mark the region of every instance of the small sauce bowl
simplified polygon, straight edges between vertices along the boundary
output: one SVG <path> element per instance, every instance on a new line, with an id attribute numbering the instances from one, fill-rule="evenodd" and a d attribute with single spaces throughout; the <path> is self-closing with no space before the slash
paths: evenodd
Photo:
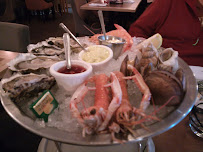
<path id="1" fill-rule="evenodd" d="M 117 58 L 121 55 L 123 48 L 124 44 L 126 43 L 125 39 L 121 38 L 122 37 L 111 36 L 107 35 L 106 37 L 106 41 L 105 38 L 103 35 L 98 37 L 99 43 L 100 45 L 104 45 L 110 47 L 112 49 L 113 53 L 113 58 L 115 59 L 119 59 Z"/>
<path id="2" fill-rule="evenodd" d="M 106 46 L 102 45 L 94 45 L 87 47 L 87 49 L 89 51 L 81 51 L 79 54 L 79 60 L 83 61 L 92 65 L 94 71 L 103 69 L 113 57 L 113 53 L 112 49 Z M 88 52 L 88 56 L 87 54 Z M 85 56 L 86 54 L 86 58 Z"/>
<path id="3" fill-rule="evenodd" d="M 66 61 L 61 61 L 54 64 L 50 67 L 50 74 L 55 78 L 57 83 L 59 87 L 61 87 L 67 91 L 67 93 L 73 93 L 77 88 L 80 85 L 92 74 L 92 66 L 90 64 L 83 61 L 77 60 L 71 60 L 73 68 L 75 66 L 83 67 L 82 68 L 83 70 L 81 70 L 85 72 L 75 73 L 73 75 L 72 72 L 67 74 L 63 73 L 65 72 L 64 70 L 66 66 Z M 87 70 L 84 71 L 84 68 L 85 69 Z M 61 72 L 62 70 L 62 74 Z"/>

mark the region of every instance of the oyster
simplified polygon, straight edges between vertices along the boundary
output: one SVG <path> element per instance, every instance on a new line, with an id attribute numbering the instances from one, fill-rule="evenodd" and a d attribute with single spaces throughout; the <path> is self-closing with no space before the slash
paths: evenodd
<path id="1" fill-rule="evenodd" d="M 63 54 L 64 53 L 64 49 L 63 49 L 52 43 L 52 41 L 41 41 L 43 42 L 39 42 L 36 44 L 29 44 L 27 47 L 28 52 L 38 56 L 41 55 L 46 55 L 50 56 Z"/>
<path id="2" fill-rule="evenodd" d="M 28 53 L 24 54 L 21 54 L 17 57 L 9 62 L 8 65 L 9 66 L 8 68 L 13 71 L 24 72 L 35 71 L 39 69 L 46 69 L 50 67 L 53 64 L 61 60 L 61 59 L 55 56 L 36 56 L 32 54 Z"/>
<path id="3" fill-rule="evenodd" d="M 64 54 L 64 50 L 62 49 L 58 50 L 60 49 L 58 49 L 47 47 L 40 47 L 38 48 L 29 50 L 28 52 L 38 56 L 43 55 L 51 56 Z"/>
<path id="4" fill-rule="evenodd" d="M 74 53 L 78 53 L 83 50 L 82 49 L 78 44 L 79 43 L 74 42 L 76 41 L 71 38 L 70 40 L 70 44 L 71 52 Z M 85 48 L 89 46 L 85 43 L 81 43 L 81 45 Z"/>
<path id="5" fill-rule="evenodd" d="M 51 37 L 46 40 L 46 41 L 49 45 L 53 45 L 57 46 L 57 47 L 62 49 L 63 47 L 64 49 L 63 38 L 61 37 Z"/>
<path id="6" fill-rule="evenodd" d="M 6 79 L 2 79 L 1 84 L 2 82 L 2 88 L 11 99 L 17 103 L 20 101 L 25 99 L 29 97 L 35 96 L 40 92 L 49 89 L 55 84 L 55 80 L 54 77 L 49 76 L 42 74 L 43 75 L 39 75 L 31 73 L 32 74 L 21 75 L 23 74 L 17 74 Z"/>

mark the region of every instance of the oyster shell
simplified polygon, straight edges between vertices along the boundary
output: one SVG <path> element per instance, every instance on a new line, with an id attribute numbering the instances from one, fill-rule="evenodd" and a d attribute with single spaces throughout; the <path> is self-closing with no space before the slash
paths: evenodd
<path id="1" fill-rule="evenodd" d="M 46 38 L 46 42 L 50 45 L 54 45 L 57 46 L 57 47 L 62 49 L 63 47 L 64 49 L 63 38 L 61 37 L 51 37 L 47 39 Z"/>
<path id="2" fill-rule="evenodd" d="M 45 55 L 50 56 L 56 55 L 60 57 L 61 59 L 65 59 L 64 54 L 65 54 L 64 49 L 63 41 L 62 37 L 51 37 L 45 40 L 46 41 L 39 42 L 36 44 L 32 44 L 28 45 L 27 49 L 29 53 L 31 53 L 37 56 Z M 82 50 L 80 46 L 71 38 L 70 41 L 70 45 L 72 53 L 77 53 L 81 51 Z M 94 43 L 88 42 L 89 37 L 81 37 L 83 38 L 78 38 L 81 43 L 84 46 L 82 47 L 86 47 L 90 45 L 94 45 Z"/>
<path id="3" fill-rule="evenodd" d="M 48 76 L 43 74 L 39 75 L 31 73 L 32 74 L 21 75 L 23 74 L 17 74 L 13 76 L 9 77 L 11 78 L 2 79 L 1 84 L 2 82 L 2 88 L 5 92 L 13 101 L 18 102 L 27 98 L 30 97 L 36 96 L 39 92 L 49 89 L 55 84 L 55 80 L 54 77 Z"/>
<path id="4" fill-rule="evenodd" d="M 76 41 L 71 38 L 70 40 L 70 44 L 71 52 L 74 53 L 78 53 L 83 50 L 82 49 L 78 44 L 79 43 L 74 42 Z M 81 44 L 84 48 L 88 47 L 88 44 L 84 43 L 81 43 Z"/>
<path id="5" fill-rule="evenodd" d="M 64 53 L 64 49 L 62 49 L 63 47 L 62 48 L 58 46 L 54 43 L 48 39 L 48 40 L 40 42 L 39 42 L 36 44 L 29 44 L 27 47 L 28 52 L 38 56 L 41 55 L 47 55 L 51 56 L 55 55 L 59 55 Z"/>
<path id="6" fill-rule="evenodd" d="M 35 71 L 39 69 L 46 69 L 50 67 L 53 64 L 61 60 L 61 59 L 56 56 L 36 56 L 32 54 L 28 53 L 24 54 L 21 54 L 17 57 L 9 62 L 8 65 L 10 70 L 15 71 L 22 72 Z"/>
<path id="7" fill-rule="evenodd" d="M 59 49 L 61 50 L 49 47 L 45 47 L 45 46 L 35 48 L 35 46 L 28 46 L 30 47 L 34 47 L 34 49 L 31 49 L 29 48 L 28 52 L 38 56 L 43 55 L 52 56 L 56 55 L 60 55 L 64 53 L 64 49 Z M 31 43 L 30 45 L 32 45 Z"/>

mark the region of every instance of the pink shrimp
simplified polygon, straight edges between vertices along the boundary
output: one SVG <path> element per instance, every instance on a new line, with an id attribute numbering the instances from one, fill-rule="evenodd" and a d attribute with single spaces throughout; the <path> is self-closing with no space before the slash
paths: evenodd
<path id="1" fill-rule="evenodd" d="M 118 29 L 110 31 L 105 34 L 108 35 L 120 37 L 126 40 L 126 42 L 124 46 L 123 51 L 124 52 L 128 50 L 132 47 L 133 43 L 133 40 L 129 33 L 122 27 L 117 24 L 114 24 L 114 26 Z M 96 44 L 100 43 L 98 41 L 98 36 L 102 35 L 103 34 L 96 34 L 89 39 L 90 41 L 96 43 Z"/>

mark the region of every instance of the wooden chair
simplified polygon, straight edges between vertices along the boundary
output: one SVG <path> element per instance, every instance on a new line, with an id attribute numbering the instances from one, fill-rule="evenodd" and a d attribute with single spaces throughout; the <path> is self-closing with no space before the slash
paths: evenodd
<path id="1" fill-rule="evenodd" d="M 15 16 L 14 7 L 13 9 L 14 5 L 14 1 L 8 0 L 0 0 L 0 21 L 9 22 L 13 21 L 15 20 Z"/>
<path id="2" fill-rule="evenodd" d="M 70 0 L 55 0 L 53 1 L 54 5 L 55 11 L 60 13 L 62 15 L 64 13 L 68 13 L 68 9 L 70 6 Z"/>
<path id="3" fill-rule="evenodd" d="M 51 2 L 48 3 L 43 0 L 25 0 L 26 6 L 29 11 L 35 11 L 39 12 L 39 16 L 40 15 L 40 11 L 41 12 L 43 20 L 45 20 L 48 16 L 50 8 L 52 11 L 52 15 L 54 19 L 55 17 L 55 12 L 53 3 Z M 29 16 L 30 18 L 30 15 Z"/>
<path id="4" fill-rule="evenodd" d="M 4 22 L 0 22 L 0 50 L 4 50 L 16 52 L 27 52 L 27 46 L 29 45 L 30 41 L 29 27 L 25 25 L 13 23 Z"/>
<path id="5" fill-rule="evenodd" d="M 83 10 L 80 9 L 80 6 L 86 3 L 86 0 L 72 0 L 70 1 L 73 13 L 73 17 L 75 24 L 75 30 L 76 36 L 83 35 L 89 35 L 87 36 L 93 35 L 97 33 L 101 33 L 101 28 L 96 29 L 91 27 L 91 25 L 88 25 L 84 20 L 87 14 L 87 11 Z"/>

